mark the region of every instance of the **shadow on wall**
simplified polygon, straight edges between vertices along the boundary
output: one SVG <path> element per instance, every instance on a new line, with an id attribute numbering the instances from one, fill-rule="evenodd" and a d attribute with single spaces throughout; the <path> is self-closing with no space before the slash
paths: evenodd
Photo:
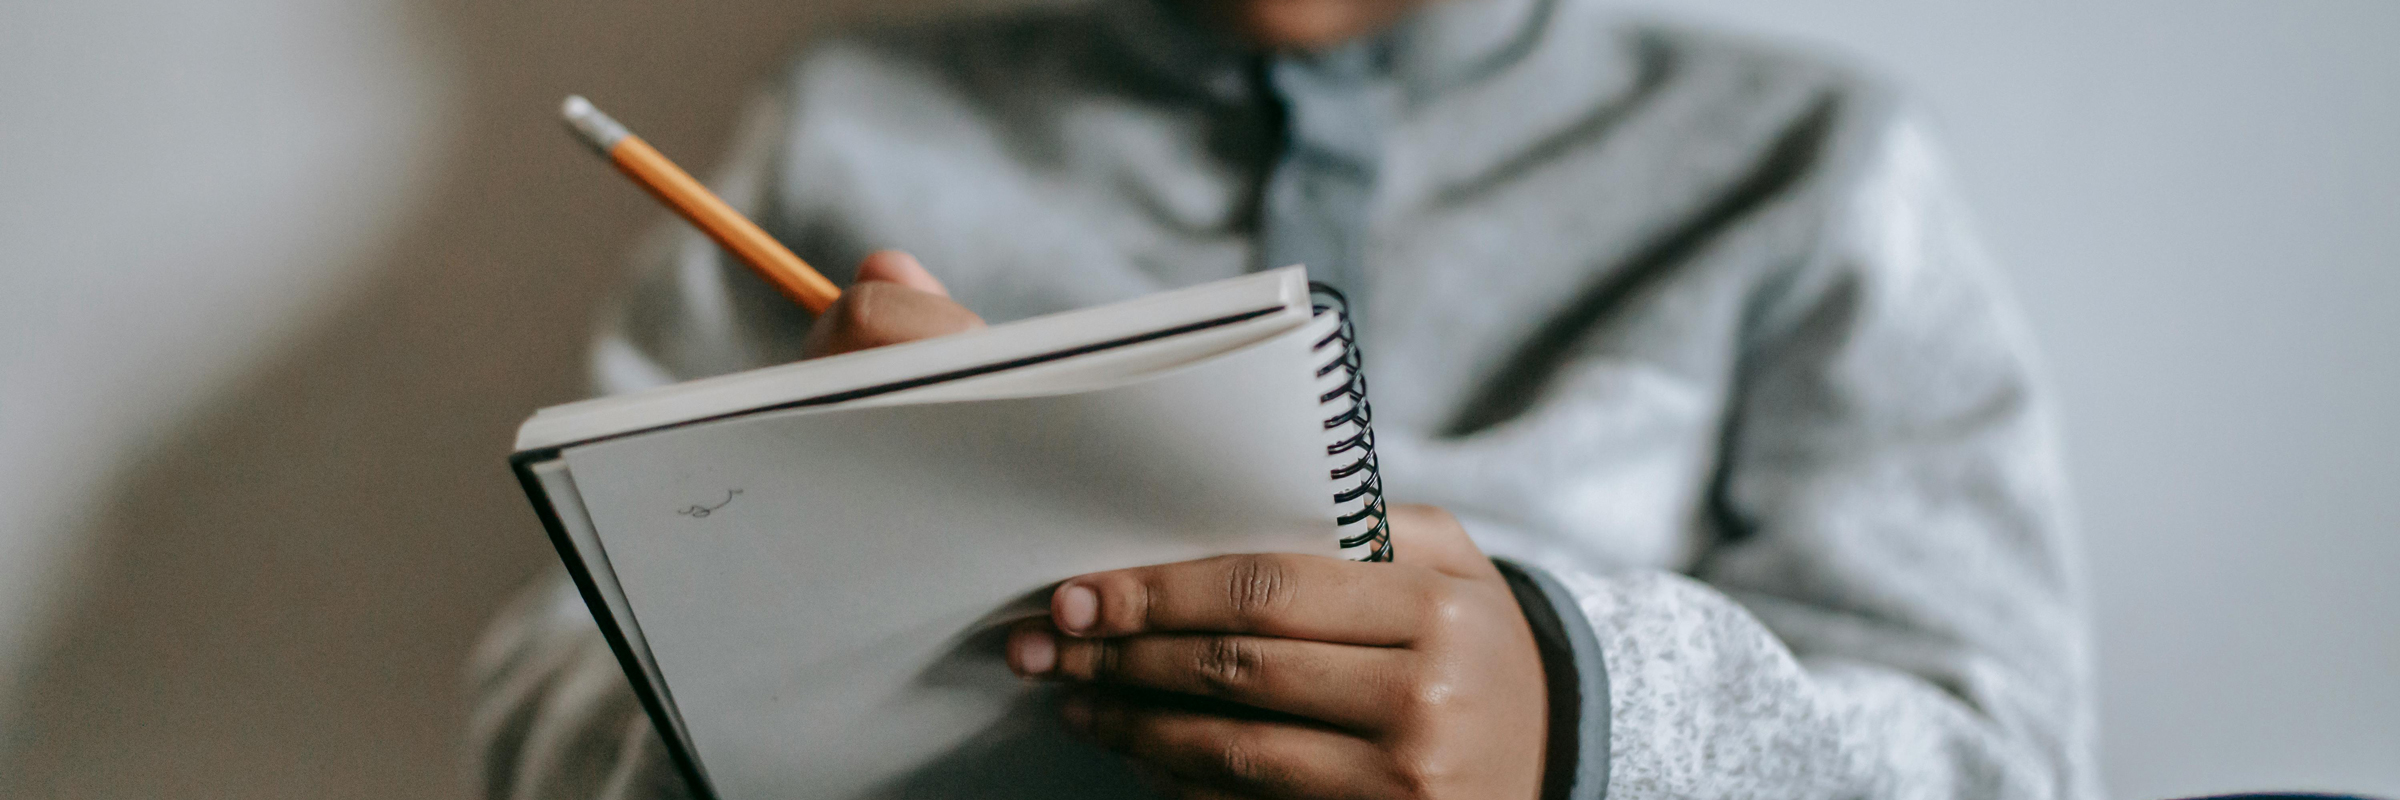
<path id="1" fill-rule="evenodd" d="M 865 0 L 805 4 L 756 0 L 696 4 L 601 0 L 476 3 L 450 0 L 418 6 L 460 81 L 452 140 L 427 205 L 369 270 L 365 288 L 224 395 L 204 401 L 112 485 L 113 506 L 95 510 L 90 576 L 33 665 L 17 763 L 0 785 L 8 797 L 420 797 L 465 796 L 463 658 L 484 622 L 502 600 L 554 557 L 503 463 L 516 423 L 534 408 L 581 394 L 583 346 L 595 303 L 613 286 L 635 237 L 663 215 L 560 131 L 554 107 L 567 91 L 586 92 L 687 164 L 707 165 L 728 133 L 741 93 L 778 62 L 795 36 L 868 13 Z M 922 0 L 900 4 L 912 16 L 938 7 Z"/>

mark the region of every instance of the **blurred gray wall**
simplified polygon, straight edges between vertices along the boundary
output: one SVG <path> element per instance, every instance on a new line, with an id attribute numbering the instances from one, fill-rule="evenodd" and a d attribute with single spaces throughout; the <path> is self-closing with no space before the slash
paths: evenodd
<path id="1" fill-rule="evenodd" d="M 0 688 L 0 797 L 461 797 L 459 662 L 485 614 L 551 556 L 500 462 L 512 427 L 531 408 L 576 394 L 584 322 L 639 230 L 659 215 L 559 133 L 550 113 L 563 92 L 587 92 L 685 162 L 710 161 L 741 89 L 796 35 L 869 16 L 922 13 L 958 0 L 712 3 L 227 0 L 0 0 Z M 2271 786 L 2400 793 L 2400 442 L 2400 356 L 2400 105 L 2400 6 L 2383 0 L 2241 3 L 2180 0 L 1659 0 L 1653 7 L 1843 48 L 1913 87 L 1948 141 L 2052 357 L 2085 504 L 2110 787 L 2126 799 Z"/>
<path id="2" fill-rule="evenodd" d="M 461 658 L 497 602 L 553 557 L 503 463 L 514 426 L 532 408 L 578 396 L 587 319 L 656 208 L 562 133 L 554 108 L 569 90 L 593 95 L 667 151 L 701 164 L 714 159 L 744 85 L 804 31 L 867 13 L 869 3 L 385 0 L 0 0 L 0 535 L 0 750 L 0 798 L 275 798 L 463 796 Z M 878 16 L 925 6 L 876 3 Z"/>

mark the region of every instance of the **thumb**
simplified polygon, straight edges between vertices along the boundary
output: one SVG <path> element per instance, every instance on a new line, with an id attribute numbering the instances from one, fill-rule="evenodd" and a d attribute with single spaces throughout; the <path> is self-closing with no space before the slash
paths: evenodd
<path id="1" fill-rule="evenodd" d="M 948 290 L 918 260 L 904 251 L 887 249 L 871 253 L 858 266 L 855 278 L 857 282 L 882 282 L 898 284 L 916 290 L 949 297 Z"/>

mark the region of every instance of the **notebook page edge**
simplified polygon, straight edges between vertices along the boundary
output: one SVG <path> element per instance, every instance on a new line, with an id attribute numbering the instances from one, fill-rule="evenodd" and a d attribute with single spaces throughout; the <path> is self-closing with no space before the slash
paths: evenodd
<path id="1" fill-rule="evenodd" d="M 521 453 L 695 420 L 786 404 L 1070 348 L 1080 344 L 1137 336 L 1245 312 L 1308 306 L 1305 274 L 1299 267 L 1287 267 L 1095 307 L 1030 318 L 945 337 L 691 381 L 620 395 L 578 401 L 540 409 L 520 426 L 515 446 Z"/>
<path id="2" fill-rule="evenodd" d="M 1097 391 L 1146 379 L 1250 347 L 1311 324 L 1311 318 L 1289 308 L 1283 313 L 1250 319 L 1141 344 L 932 385 L 819 407 L 826 411 L 887 405 L 1013 399 Z"/>
<path id="3" fill-rule="evenodd" d="M 698 760 L 689 731 L 606 554 L 597 529 L 575 483 L 567 459 L 561 456 L 519 465 L 521 476 L 540 488 L 545 518 L 588 611 L 596 596 L 602 607 L 593 616 L 650 717 L 677 756 L 678 766 L 704 787 L 709 785 L 705 769 Z"/>

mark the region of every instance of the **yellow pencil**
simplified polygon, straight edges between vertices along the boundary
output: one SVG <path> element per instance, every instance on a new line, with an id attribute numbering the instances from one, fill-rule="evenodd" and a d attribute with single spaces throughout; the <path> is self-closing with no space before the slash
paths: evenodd
<path id="1" fill-rule="evenodd" d="M 570 128 L 618 169 L 726 249 L 734 253 L 784 295 L 815 313 L 821 313 L 839 296 L 839 288 L 788 249 L 618 122 L 598 110 L 586 98 L 570 95 L 565 101 L 561 111 Z"/>

